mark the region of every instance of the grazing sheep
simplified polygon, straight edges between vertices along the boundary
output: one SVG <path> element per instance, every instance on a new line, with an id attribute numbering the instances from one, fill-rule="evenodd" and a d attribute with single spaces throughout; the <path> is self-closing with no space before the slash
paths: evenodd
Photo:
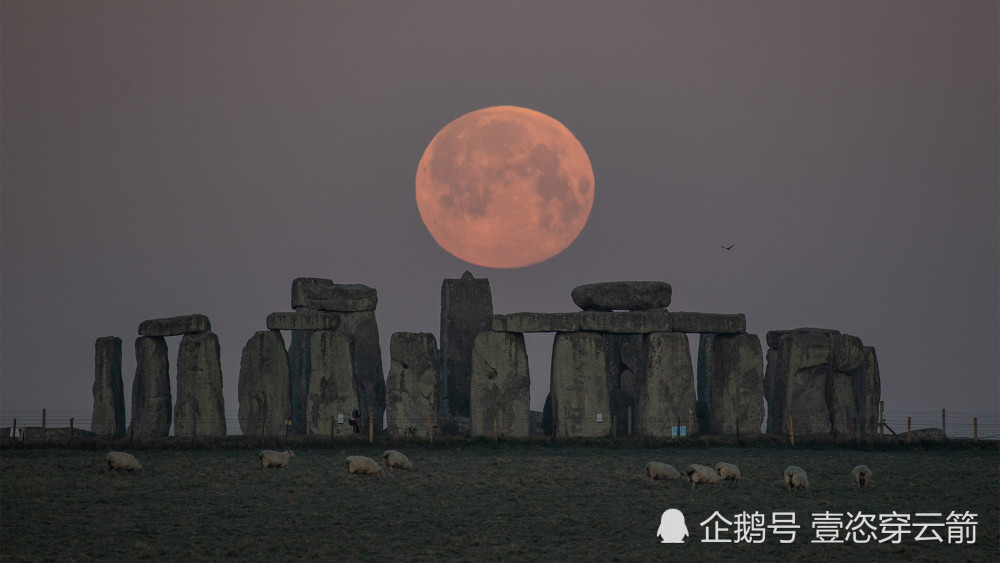
<path id="1" fill-rule="evenodd" d="M 704 465 L 692 464 L 687 467 L 686 472 L 693 489 L 696 484 L 720 484 L 722 480 L 717 472 L 712 468 Z"/>
<path id="2" fill-rule="evenodd" d="M 346 462 L 348 465 L 348 472 L 352 475 L 357 473 L 364 474 L 382 475 L 382 469 L 376 461 L 371 458 L 363 456 L 350 456 L 346 458 Z"/>
<path id="3" fill-rule="evenodd" d="M 800 489 L 808 489 L 809 487 L 807 474 L 804 470 L 796 466 L 789 466 L 784 473 L 784 482 L 790 491 L 793 487 L 797 490 Z"/>
<path id="4" fill-rule="evenodd" d="M 133 471 L 143 472 L 143 467 L 133 455 L 124 452 L 116 451 L 112 451 L 107 454 L 106 459 L 108 466 L 108 472 L 113 470 L 134 472 Z"/>
<path id="5" fill-rule="evenodd" d="M 659 462 L 652 461 L 646 464 L 646 473 L 648 477 L 654 480 L 674 480 L 680 478 L 680 474 L 673 466 Z"/>
<path id="6" fill-rule="evenodd" d="M 736 465 L 724 462 L 720 462 L 715 465 L 715 470 L 723 481 L 732 481 L 734 485 L 739 484 L 741 480 L 741 474 L 739 469 Z"/>
<path id="7" fill-rule="evenodd" d="M 383 453 L 383 463 L 386 467 L 413 470 L 413 465 L 405 454 L 395 450 L 388 450 Z"/>
<path id="8" fill-rule="evenodd" d="M 873 472 L 864 464 L 858 465 L 851 470 L 851 478 L 853 483 L 858 486 L 859 489 L 865 489 L 872 485 Z"/>
<path id="9" fill-rule="evenodd" d="M 283 468 L 289 464 L 290 459 L 295 457 L 294 451 L 286 450 L 283 452 L 279 452 L 271 450 L 261 450 L 258 454 L 262 468 L 274 467 Z"/>

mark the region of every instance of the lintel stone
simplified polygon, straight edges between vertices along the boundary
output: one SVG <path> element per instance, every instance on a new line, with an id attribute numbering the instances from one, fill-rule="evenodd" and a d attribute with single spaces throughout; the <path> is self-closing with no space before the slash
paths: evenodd
<path id="1" fill-rule="evenodd" d="M 211 325 L 208 317 L 202 314 L 193 314 L 188 315 L 148 320 L 141 322 L 138 329 L 139 336 L 171 336 L 203 333 L 211 331 Z"/>
<path id="2" fill-rule="evenodd" d="M 746 322 L 744 314 L 724 314 L 689 312 L 679 312 L 671 311 L 670 315 L 672 331 L 690 333 L 706 333 L 727 334 L 742 333 L 746 331 Z"/>
<path id="3" fill-rule="evenodd" d="M 493 316 L 492 330 L 503 332 L 531 333 L 536 332 L 575 332 L 580 330 L 581 326 L 580 312 L 570 313 L 540 313 L 522 312 L 502 315 L 498 314 Z"/>
<path id="4" fill-rule="evenodd" d="M 276 312 L 268 315 L 266 321 L 267 329 L 272 330 L 334 330 L 339 326 L 341 319 L 339 314 L 335 313 L 316 311 L 306 311 L 300 310 L 295 312 Z"/>

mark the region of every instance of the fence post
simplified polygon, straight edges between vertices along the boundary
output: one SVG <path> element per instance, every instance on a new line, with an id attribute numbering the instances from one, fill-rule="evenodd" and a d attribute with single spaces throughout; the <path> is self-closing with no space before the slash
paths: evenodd
<path id="1" fill-rule="evenodd" d="M 494 414 L 493 421 L 493 432 L 494 442 L 498 441 L 497 418 L 496 414 L 495 416 Z"/>
<path id="2" fill-rule="evenodd" d="M 977 417 L 973 417 L 973 435 L 974 441 L 978 441 L 978 432 Z"/>
<path id="3" fill-rule="evenodd" d="M 429 414 L 428 417 L 428 425 L 430 444 L 433 444 L 434 440 L 433 423 L 433 414 Z"/>
<path id="4" fill-rule="evenodd" d="M 789 421 L 790 439 L 790 443 L 793 447 L 794 445 L 794 426 L 793 419 L 792 415 L 789 415 Z"/>
<path id="5" fill-rule="evenodd" d="M 677 420 L 677 439 L 679 440 L 680 437 L 681 421 L 680 417 L 678 415 Z"/>
<path id="6" fill-rule="evenodd" d="M 909 415 L 907 418 L 907 444 L 909 445 L 911 442 L 911 418 Z"/>
<path id="7" fill-rule="evenodd" d="M 736 433 L 737 439 L 739 442 L 740 438 L 740 418 L 741 417 L 737 416 L 736 423 Z"/>
<path id="8" fill-rule="evenodd" d="M 627 436 L 631 437 L 632 423 L 632 408 L 630 405 L 627 410 Z"/>
<path id="9" fill-rule="evenodd" d="M 860 436 L 860 434 L 858 426 L 858 421 L 857 417 L 854 417 L 853 420 L 852 434 L 855 439 L 858 439 Z"/>
<path id="10" fill-rule="evenodd" d="M 374 440 L 374 436 L 373 431 L 374 433 L 373 424 L 373 413 L 369 412 L 369 440 L 373 445 Z"/>
<path id="11" fill-rule="evenodd" d="M 946 428 L 946 415 L 945 410 L 946 409 L 942 408 L 942 433 L 943 437 L 947 437 Z"/>
<path id="12" fill-rule="evenodd" d="M 879 419 L 879 432 L 880 436 L 884 437 L 884 401 L 880 401 L 879 412 L 880 412 Z"/>
<path id="13" fill-rule="evenodd" d="M 16 439 L 17 435 L 17 423 L 16 425 L 17 420 L 15 416 L 12 421 L 11 434 L 10 432 L 11 443 L 13 444 Z M 23 441 L 23 434 L 22 436 L 22 443 Z"/>

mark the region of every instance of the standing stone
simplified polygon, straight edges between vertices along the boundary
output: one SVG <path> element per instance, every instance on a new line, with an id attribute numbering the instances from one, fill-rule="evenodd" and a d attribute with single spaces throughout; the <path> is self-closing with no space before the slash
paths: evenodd
<path id="1" fill-rule="evenodd" d="M 92 388 L 94 401 L 91 431 L 98 435 L 118 438 L 124 436 L 126 431 L 124 395 L 124 389 L 121 371 L 122 361 L 122 341 L 119 337 L 109 336 L 96 339 L 95 347 L 95 381 Z"/>
<path id="2" fill-rule="evenodd" d="M 306 417 L 306 409 L 309 391 L 310 376 L 312 371 L 311 364 L 310 342 L 313 331 L 307 330 L 292 330 L 291 335 L 291 340 L 288 351 L 289 361 L 289 382 L 290 416 L 292 424 L 289 430 L 294 434 L 305 435 L 307 430 Z"/>
<path id="3" fill-rule="evenodd" d="M 248 436 L 259 436 L 284 437 L 286 432 L 285 420 L 290 417 L 289 376 L 289 362 L 281 332 L 273 330 L 255 332 L 243 349 L 241 357 L 238 392 L 239 404 L 239 421 L 242 434 Z"/>
<path id="4" fill-rule="evenodd" d="M 686 334 L 672 332 L 668 333 L 652 333 L 645 336 L 644 349 L 646 355 L 645 368 L 646 374 L 643 384 L 638 390 L 635 432 L 640 435 L 655 437 L 672 437 L 672 427 L 679 425 L 685 426 L 687 435 L 697 434 L 698 426 L 694 416 L 696 400 L 693 369 L 688 338 Z"/>
<path id="5" fill-rule="evenodd" d="M 311 358 L 310 362 L 311 368 L 307 406 L 307 429 L 310 434 L 316 434 L 334 436 L 346 436 L 358 433 L 354 430 L 362 428 L 349 424 L 354 412 L 360 410 L 358 387 L 355 377 L 354 347 L 350 336 L 330 331 L 314 331 L 311 336 L 310 348 Z M 360 419 L 361 425 L 367 429 L 368 419 Z"/>
<path id="6" fill-rule="evenodd" d="M 523 334 L 518 333 L 483 331 L 476 337 L 472 356 L 470 402 L 471 436 L 494 436 L 494 419 L 497 435 L 518 438 L 530 436 L 530 380 L 527 357 Z"/>
<path id="7" fill-rule="evenodd" d="M 646 387 L 645 358 L 643 351 L 643 334 L 613 334 L 604 334 L 606 346 L 606 380 L 610 401 L 610 411 L 615 417 L 615 435 L 626 436 L 630 434 L 630 421 L 634 428 L 637 417 L 637 397 L 640 388 Z"/>
<path id="8" fill-rule="evenodd" d="M 390 435 L 413 438 L 429 436 L 428 424 L 437 422 L 439 396 L 437 344 L 433 334 L 423 333 L 396 332 L 391 335 L 390 344 L 390 354 L 391 362 L 386 385 L 386 402 L 387 430 Z"/>
<path id="9" fill-rule="evenodd" d="M 863 349 L 863 362 L 852 372 L 852 387 L 855 404 L 855 414 L 858 420 L 858 432 L 860 436 L 874 436 L 877 432 L 879 417 L 879 406 L 881 390 L 880 378 L 875 348 L 866 345 Z"/>
<path id="10" fill-rule="evenodd" d="M 591 437 L 606 436 L 610 434 L 610 403 L 606 378 L 606 344 L 602 334 L 590 332 L 557 333 L 554 339 L 553 346 L 550 389 L 553 433 L 557 437 Z"/>
<path id="11" fill-rule="evenodd" d="M 139 336 L 135 342 L 136 371 L 132 387 L 132 398 L 131 421 L 128 432 L 131 437 L 143 439 L 167 437 L 172 423 L 172 398 L 169 371 L 168 349 L 164 337 L 149 337 Z"/>
<path id="12" fill-rule="evenodd" d="M 175 436 L 190 438 L 226 435 L 226 426 L 219 342 L 217 335 L 211 331 L 202 333 L 185 335 L 181 340 L 178 352 L 177 367 L 177 400 L 174 413 Z"/>
<path id="13" fill-rule="evenodd" d="M 336 332 L 350 337 L 353 343 L 353 359 L 362 419 L 367 428 L 370 419 L 374 422 L 376 432 L 381 431 L 386 402 L 386 389 L 378 327 L 374 311 L 362 311 L 360 312 L 341 313 L 341 323 Z"/>
<path id="14" fill-rule="evenodd" d="M 476 279 L 467 270 L 460 279 L 445 279 L 442 283 L 440 336 L 441 354 L 441 368 L 439 389 L 442 395 L 440 404 L 443 412 L 451 415 L 470 416 L 470 385 L 472 354 L 476 336 L 481 332 L 492 329 L 493 309 L 489 279 Z"/>
<path id="15" fill-rule="evenodd" d="M 703 431 L 728 435 L 759 434 L 764 417 L 763 398 L 763 355 L 759 338 L 752 333 L 735 334 L 702 334 L 699 354 L 698 381 L 699 428 Z"/>

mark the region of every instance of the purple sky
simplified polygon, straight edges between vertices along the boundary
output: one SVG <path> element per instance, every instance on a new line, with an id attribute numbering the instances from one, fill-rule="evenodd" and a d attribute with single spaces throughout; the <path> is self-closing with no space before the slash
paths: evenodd
<path id="1" fill-rule="evenodd" d="M 806 326 L 836 328 L 877 348 L 887 411 L 996 410 L 1000 407 L 1000 202 L 998 198 L 998 6 L 996 1 L 610 2 L 58 2 L 7 0 L 1 4 L 0 172 L 0 410 L 72 410 L 90 415 L 95 338 L 111 334 L 123 338 L 126 403 L 130 410 L 136 328 L 146 318 L 206 313 L 221 341 L 226 409 L 235 412 L 240 350 L 271 312 L 289 310 L 292 278 L 314 276 L 375 287 L 386 374 L 390 333 L 398 331 L 438 332 L 441 282 L 468 270 L 491 281 L 496 313 L 573 311 L 570 290 L 586 282 L 653 279 L 673 284 L 673 310 L 745 314 L 750 333 Z M 415 170 L 426 145 L 443 126 L 468 111 L 495 105 L 518 105 L 544 112 L 565 124 L 586 148 L 595 171 L 595 203 L 586 227 L 573 245 L 549 261 L 523 269 L 493 270 L 466 264 L 438 247 L 421 222 L 414 197 Z M 528 335 L 535 409 L 540 408 L 548 382 L 551 335 Z M 172 372 L 180 338 L 170 338 Z"/>

